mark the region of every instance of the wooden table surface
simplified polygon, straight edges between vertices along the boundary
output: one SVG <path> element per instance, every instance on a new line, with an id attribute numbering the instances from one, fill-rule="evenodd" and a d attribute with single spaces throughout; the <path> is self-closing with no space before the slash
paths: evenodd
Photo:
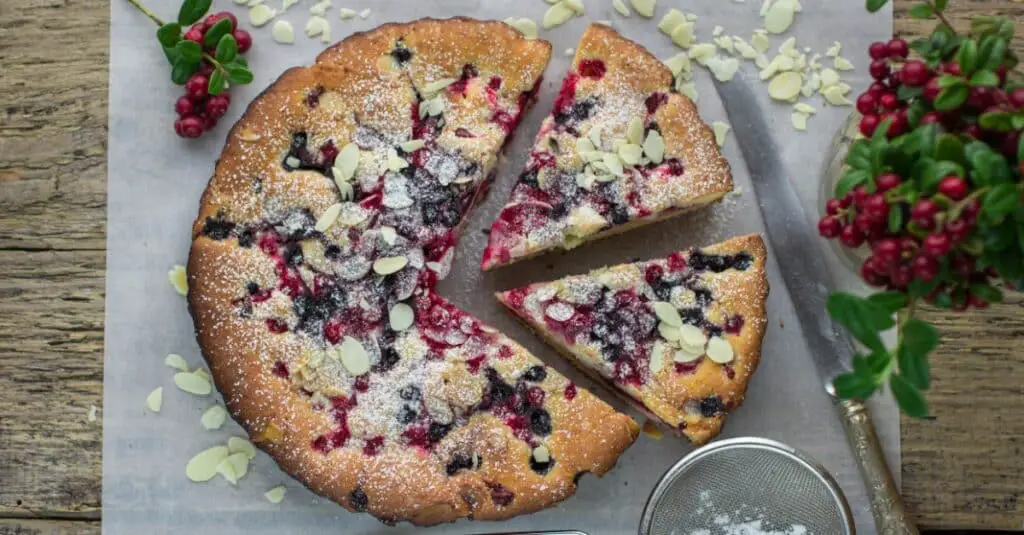
<path id="1" fill-rule="evenodd" d="M 74 534 L 100 532 L 102 420 L 86 421 L 90 406 L 102 406 L 109 0 L 3 0 L 0 4 L 0 92 L 5 101 L 0 112 L 0 430 L 0 535 L 49 533 Z M 934 386 L 929 396 L 935 420 L 902 422 L 903 481 L 906 501 L 922 527 L 939 529 L 1024 529 L 1024 295 L 1010 295 L 1006 303 L 966 315 L 926 312 L 943 332 L 943 346 L 933 357 Z M 999 0 L 953 0 L 948 11 L 961 29 L 970 15 L 999 13 L 1024 22 L 1023 5 Z M 925 33 L 931 26 L 907 17 L 910 0 L 896 2 L 896 33 L 909 37 Z"/>

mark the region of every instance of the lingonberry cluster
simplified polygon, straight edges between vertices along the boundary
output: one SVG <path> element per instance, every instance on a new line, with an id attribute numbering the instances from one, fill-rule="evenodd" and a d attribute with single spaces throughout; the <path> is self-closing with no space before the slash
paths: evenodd
<path id="1" fill-rule="evenodd" d="M 174 107 L 178 117 L 174 123 L 175 132 L 182 138 L 197 138 L 214 127 L 230 106 L 230 97 L 226 91 L 230 84 L 247 84 L 254 78 L 243 55 L 252 47 L 252 37 L 248 32 L 238 27 L 236 16 L 228 12 L 218 12 L 202 18 L 210 8 L 212 0 L 184 0 L 175 22 L 165 22 L 146 9 L 138 0 L 127 0 L 158 24 L 157 37 L 172 68 L 170 77 L 174 83 L 184 86 L 184 95 L 177 100 Z"/>
<path id="2" fill-rule="evenodd" d="M 913 416 L 926 416 L 927 406 L 921 391 L 929 389 L 928 355 L 940 341 L 937 329 L 914 316 L 918 299 L 949 309 L 984 308 L 1002 299 L 1001 286 L 1024 288 L 1024 138 L 1024 83 L 1014 70 L 1019 60 L 1009 47 L 1015 31 L 1012 21 L 990 16 L 975 18 L 966 34 L 955 32 L 943 13 L 949 0 L 922 0 L 909 8 L 914 18 L 937 18 L 940 22 L 929 36 L 908 43 L 899 37 L 869 45 L 871 85 L 856 100 L 861 137 L 850 144 L 842 174 L 817 226 L 821 236 L 839 241 L 843 247 L 862 250 L 861 278 L 882 290 L 866 298 L 839 292 L 828 296 L 827 311 L 869 350 L 854 357 L 853 370 L 836 378 L 833 384 L 840 398 L 866 398 L 886 383 L 902 409 Z M 896 347 L 886 348 L 879 333 L 895 326 L 898 332 Z M 869 10 L 878 11 L 888 0 L 865 0 Z"/>

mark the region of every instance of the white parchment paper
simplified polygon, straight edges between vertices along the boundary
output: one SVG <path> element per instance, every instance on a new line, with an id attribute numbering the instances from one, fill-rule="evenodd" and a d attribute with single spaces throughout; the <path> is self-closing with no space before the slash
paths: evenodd
<path id="1" fill-rule="evenodd" d="M 246 10 L 226 0 L 215 0 L 215 9 L 231 9 L 254 35 L 255 45 L 249 56 L 256 78 L 252 85 L 231 89 L 232 108 L 216 130 L 199 141 L 182 141 L 173 135 L 173 102 L 183 91 L 169 82 L 169 71 L 154 37 L 155 27 L 125 0 L 112 0 L 108 205 L 108 228 L 103 485 L 103 530 L 109 534 L 236 534 L 329 532 L 351 534 L 412 532 L 412 526 L 386 527 L 366 515 L 354 515 L 306 490 L 260 452 L 245 479 L 235 488 L 219 478 L 205 485 L 187 481 L 183 468 L 192 455 L 242 431 L 232 422 L 219 431 L 203 431 L 199 415 L 219 397 L 197 398 L 176 390 L 162 358 L 169 352 L 184 354 L 193 367 L 201 363 L 185 303 L 167 283 L 166 270 L 185 261 L 198 201 L 229 128 L 247 103 L 289 66 L 309 63 L 324 45 L 301 34 L 312 0 L 303 0 L 278 17 L 292 21 L 297 33 L 295 46 L 278 45 L 270 39 L 270 26 L 249 28 Z M 586 0 L 586 14 L 553 31 L 541 32 L 555 47 L 538 104 L 523 123 L 488 201 L 477 209 L 459 246 L 456 269 L 439 290 L 459 305 L 522 342 L 544 360 L 586 387 L 593 386 L 507 315 L 491 297 L 493 291 L 636 258 L 648 258 L 764 228 L 739 148 L 731 133 L 723 152 L 732 164 L 738 193 L 711 209 L 638 230 L 562 255 L 552 255 L 487 275 L 477 269 L 486 238 L 481 231 L 491 223 L 523 165 L 526 151 L 571 60 L 568 54 L 589 22 L 603 19 L 662 58 L 678 52 L 667 38 L 655 30 L 655 21 L 617 16 L 608 0 Z M 818 458 L 840 482 L 855 513 L 860 533 L 874 533 L 863 487 L 831 405 L 820 386 L 773 258 L 769 258 L 769 324 L 759 371 L 752 380 L 745 404 L 727 421 L 724 436 L 762 436 L 786 442 Z M 578 494 L 557 508 L 502 523 L 460 523 L 423 530 L 432 533 L 498 532 L 543 529 L 583 529 L 592 535 L 635 533 L 644 502 L 661 472 L 693 448 L 676 438 L 654 440 L 643 435 L 604 479 L 583 478 Z M 868 84 L 865 47 L 890 33 L 892 13 L 866 14 L 861 1 L 805 0 L 791 32 L 799 45 L 822 53 L 837 39 L 858 70 L 844 76 L 856 93 Z M 382 2 L 337 0 L 327 14 L 335 40 L 386 22 L 463 15 L 481 18 L 530 17 L 539 22 L 548 5 L 540 0 L 417 0 Z M 809 211 L 817 198 L 818 171 L 833 133 L 850 111 L 820 105 L 807 133 L 796 133 L 789 124 L 790 106 L 772 103 L 762 89 L 759 104 L 771 110 L 775 140 Z M 696 13 L 699 40 L 708 41 L 715 25 L 747 39 L 760 24 L 758 1 L 661 0 L 656 17 L 672 6 Z M 890 399 L 874 400 L 872 410 L 891 465 L 899 477 L 898 415 Z M 725 120 L 725 113 L 706 72 L 697 68 L 698 105 L 705 120 Z M 143 408 L 146 395 L 157 386 L 165 387 L 163 411 L 156 415 Z M 370 18 L 340 21 L 337 7 L 373 8 Z M 178 0 L 150 0 L 156 14 L 170 19 L 177 13 Z M 279 483 L 289 488 L 284 503 L 272 506 L 261 494 Z M 755 66 L 746 61 L 740 73 L 757 84 Z M 773 36 L 773 52 L 783 39 Z M 278 9 L 281 0 L 266 0 Z M 838 277 L 849 286 L 852 277 Z"/>

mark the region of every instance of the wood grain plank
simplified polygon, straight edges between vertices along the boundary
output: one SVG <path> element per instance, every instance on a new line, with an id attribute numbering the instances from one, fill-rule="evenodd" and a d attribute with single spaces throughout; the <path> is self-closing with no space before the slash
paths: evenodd
<path id="1" fill-rule="evenodd" d="M 34 520 L 0 520 L 0 535 L 99 535 L 101 531 L 100 521 L 59 520 L 44 519 Z"/>

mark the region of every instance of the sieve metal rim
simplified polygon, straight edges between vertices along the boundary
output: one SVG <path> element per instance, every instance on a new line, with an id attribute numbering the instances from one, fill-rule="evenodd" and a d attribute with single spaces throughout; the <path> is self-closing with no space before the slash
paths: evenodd
<path id="1" fill-rule="evenodd" d="M 851 510 L 843 492 L 837 481 L 819 462 L 809 455 L 786 444 L 769 439 L 758 437 L 737 437 L 717 441 L 699 448 L 688 454 L 671 466 L 660 478 L 645 503 L 638 531 L 639 535 L 649 535 L 655 507 L 665 495 L 669 486 L 679 475 L 703 458 L 722 450 L 735 449 L 753 449 L 764 450 L 788 457 L 810 471 L 828 488 L 842 517 L 845 530 L 842 535 L 855 535 L 856 530 Z"/>

